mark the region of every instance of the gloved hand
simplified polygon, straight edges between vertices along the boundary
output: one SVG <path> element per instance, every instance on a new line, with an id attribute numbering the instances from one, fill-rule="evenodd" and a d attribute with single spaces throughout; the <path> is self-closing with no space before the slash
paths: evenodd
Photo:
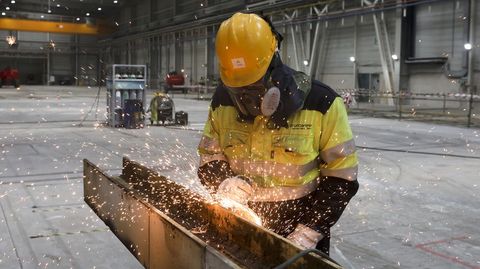
<path id="1" fill-rule="evenodd" d="M 217 191 L 217 195 L 221 197 L 230 199 L 235 201 L 241 204 L 246 204 L 253 193 L 253 189 L 251 185 L 245 180 L 238 176 L 234 176 L 226 179 L 220 184 Z"/>
<path id="2" fill-rule="evenodd" d="M 298 224 L 294 231 L 287 236 L 287 238 L 297 245 L 305 249 L 311 249 L 315 248 L 317 244 L 324 236 L 320 233 L 304 225 L 300 224 Z"/>

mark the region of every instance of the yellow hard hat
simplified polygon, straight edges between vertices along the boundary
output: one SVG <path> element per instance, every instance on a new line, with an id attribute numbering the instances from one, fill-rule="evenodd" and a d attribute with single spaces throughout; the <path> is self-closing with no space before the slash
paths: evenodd
<path id="1" fill-rule="evenodd" d="M 262 78 L 266 72 L 269 66 L 277 47 L 277 41 L 268 23 L 259 16 L 255 14 L 236 13 L 222 23 L 216 35 L 216 53 L 219 60 L 220 72 L 220 76 L 224 84 L 231 87 L 242 87 L 256 82 Z"/>

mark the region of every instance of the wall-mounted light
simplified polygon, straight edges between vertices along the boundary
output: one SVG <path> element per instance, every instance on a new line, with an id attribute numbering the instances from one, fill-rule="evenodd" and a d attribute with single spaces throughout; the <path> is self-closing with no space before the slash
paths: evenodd
<path id="1" fill-rule="evenodd" d="M 472 44 L 468 43 L 465 43 L 464 46 L 465 50 L 471 50 L 472 48 Z"/>
<path id="2" fill-rule="evenodd" d="M 350 56 L 349 60 L 351 61 L 349 62 L 353 62 L 352 63 L 356 61 L 355 57 L 354 56 Z"/>
<path id="3" fill-rule="evenodd" d="M 396 61 L 397 59 L 398 61 L 398 56 L 395 54 L 394 54 L 390 57 L 392 57 L 392 59 Z"/>
<path id="4" fill-rule="evenodd" d="M 11 47 L 15 45 L 16 43 L 16 37 L 14 36 L 7 36 L 6 39 L 7 44 Z"/>
<path id="5" fill-rule="evenodd" d="M 303 63 L 305 66 L 308 66 L 309 62 L 308 60 L 304 60 Z"/>
<path id="6" fill-rule="evenodd" d="M 50 40 L 49 44 L 49 48 L 53 50 L 55 50 L 56 45 L 54 41 L 52 40 Z"/>

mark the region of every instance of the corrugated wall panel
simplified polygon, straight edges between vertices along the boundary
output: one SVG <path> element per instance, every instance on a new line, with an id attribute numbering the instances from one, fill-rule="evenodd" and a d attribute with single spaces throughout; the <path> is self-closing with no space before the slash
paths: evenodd
<path id="1" fill-rule="evenodd" d="M 71 42 L 73 41 L 73 37 L 72 35 L 60 34 L 55 34 L 51 33 L 49 37 L 49 40 L 51 40 L 55 42 Z"/>
<path id="2" fill-rule="evenodd" d="M 191 84 L 192 75 L 193 71 L 192 66 L 192 41 L 188 41 L 184 42 L 183 50 L 184 54 L 182 65 L 182 68 L 184 69 L 185 77 L 186 75 L 185 82 L 187 84 Z"/>
<path id="3" fill-rule="evenodd" d="M 201 5 L 205 4 L 205 3 L 198 0 L 186 0 L 182 1 L 176 1 L 176 14 L 178 15 L 191 12 L 195 12 L 196 11 L 202 7 Z"/>
<path id="4" fill-rule="evenodd" d="M 74 72 L 72 69 L 73 65 L 72 58 L 70 54 L 58 54 L 52 53 L 50 57 L 50 74 L 58 77 L 62 77 L 71 76 Z"/>
<path id="5" fill-rule="evenodd" d="M 458 70 L 465 66 L 466 54 L 463 45 L 467 42 L 468 32 L 468 3 L 465 1 L 447 1 L 430 5 L 421 5 L 416 8 L 416 14 L 415 18 L 416 22 L 416 35 L 414 48 L 415 50 L 415 57 L 434 57 L 449 56 L 450 68 Z"/>
<path id="6" fill-rule="evenodd" d="M 18 36 L 17 36 L 19 40 L 24 40 L 42 42 L 49 42 L 48 33 L 34 32 L 18 32 Z"/>
<path id="7" fill-rule="evenodd" d="M 137 25 L 144 24 L 148 24 L 150 21 L 150 1 L 140 1 L 136 9 L 136 18 Z"/>
<path id="8" fill-rule="evenodd" d="M 204 39 L 199 39 L 201 40 L 197 40 L 197 66 L 196 64 L 197 71 L 197 75 L 196 79 L 197 83 L 203 80 L 201 78 L 205 78 L 207 70 L 206 65 L 206 40 Z"/>
<path id="9" fill-rule="evenodd" d="M 329 40 L 327 47 L 327 51 L 325 59 L 324 68 L 324 73 L 343 74 L 351 74 L 352 70 L 351 65 L 349 58 L 353 53 L 353 28 L 351 27 L 340 26 L 340 22 L 338 21 L 333 22 L 329 23 L 329 27 L 333 27 L 334 28 L 330 31 Z"/>
<path id="10" fill-rule="evenodd" d="M 480 14 L 480 4 L 477 3 L 476 8 L 476 13 L 477 15 L 476 20 L 475 27 L 476 27 L 474 35 L 475 39 L 473 43 L 475 48 L 474 57 L 474 67 L 475 69 L 474 84 L 477 85 L 477 93 L 479 93 L 480 91 L 480 17 L 478 14 Z"/>

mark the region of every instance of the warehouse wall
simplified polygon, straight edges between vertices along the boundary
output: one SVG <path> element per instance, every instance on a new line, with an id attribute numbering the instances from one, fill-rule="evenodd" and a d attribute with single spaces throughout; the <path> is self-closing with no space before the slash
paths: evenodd
<path id="1" fill-rule="evenodd" d="M 120 24 L 127 26 L 118 31 L 119 36 L 110 47 L 117 63 L 128 63 L 147 64 L 151 73 L 151 85 L 159 87 L 167 72 L 184 70 L 187 76 L 187 83 L 199 83 L 207 77 L 211 80 L 218 79 L 218 68 L 214 50 L 214 36 L 220 22 L 212 25 L 193 24 L 183 30 L 155 31 L 160 28 L 175 26 L 177 21 L 187 18 L 191 21 L 200 18 L 209 12 L 228 13 L 232 6 L 237 5 L 237 10 L 243 9 L 245 3 L 241 1 L 208 1 L 208 7 L 201 7 L 202 1 L 191 0 L 183 1 L 154 1 L 143 1 L 139 4 L 125 7 L 120 14 Z M 308 73 L 312 64 L 316 66 L 315 78 L 319 79 L 337 89 L 349 89 L 367 78 L 371 80 L 369 85 L 379 91 L 386 91 L 386 84 L 380 58 L 379 45 L 377 38 L 372 13 L 327 20 L 297 23 L 292 28 L 283 13 L 277 11 L 272 18 L 285 39 L 283 43 L 281 52 L 284 62 L 295 68 Z M 388 41 L 392 53 L 399 53 L 402 45 L 398 38 L 410 39 L 408 35 L 402 33 L 407 15 L 413 14 L 413 33 L 409 44 L 411 51 L 402 50 L 403 60 L 407 58 L 416 59 L 448 57 L 447 63 L 422 63 L 414 62 L 406 65 L 403 61 L 394 62 L 396 68 L 402 67 L 400 89 L 415 92 L 464 92 L 467 53 L 463 46 L 468 41 L 468 0 L 456 0 L 423 4 L 403 10 L 392 10 L 376 13 L 379 21 L 385 25 Z M 476 18 L 474 63 L 475 67 L 474 84 L 480 84 L 480 55 L 478 42 L 480 34 L 480 18 Z M 306 67 L 302 62 L 311 58 L 314 35 L 317 24 L 320 25 L 319 58 L 315 63 L 309 62 Z M 345 8 L 359 7 L 360 1 L 346 1 Z M 311 10 L 303 9 L 296 15 L 307 17 Z M 349 61 L 350 56 L 355 56 L 356 60 L 355 64 Z M 480 5 L 476 4 L 476 13 L 480 15 Z M 125 44 L 133 42 L 138 45 L 129 47 Z M 291 9 L 284 14 L 293 14 Z M 142 29 L 148 34 L 140 34 Z"/>
<path id="2" fill-rule="evenodd" d="M 415 24 L 414 57 L 435 57 L 448 56 L 448 61 L 446 65 L 426 65 L 412 66 L 410 72 L 410 77 L 409 82 L 410 88 L 423 92 L 459 92 L 463 80 L 458 81 L 459 77 L 453 77 L 449 78 L 448 74 L 457 74 L 461 76 L 465 75 L 467 71 L 467 52 L 464 48 L 464 44 L 468 42 L 468 1 L 445 1 L 431 5 L 423 5 L 416 8 Z M 475 59 L 477 63 L 476 74 L 479 70 L 477 65 L 480 58 L 480 53 L 477 52 Z M 478 39 L 478 30 L 480 23 L 477 18 L 477 41 Z M 477 15 L 480 11 L 480 7 L 477 4 Z M 476 84 L 480 83 L 477 74 Z"/>
<path id="3" fill-rule="evenodd" d="M 0 31 L 0 40 L 5 40 L 6 36 L 13 35 L 17 37 L 17 48 L 11 48 L 4 42 L 0 42 L 0 69 L 10 66 L 15 67 L 19 70 L 21 83 L 24 84 L 46 84 L 48 79 L 48 74 L 52 79 L 51 84 L 75 84 L 78 76 L 78 85 L 97 85 L 98 61 L 98 50 L 97 46 L 98 38 L 93 36 L 79 36 L 64 34 L 55 34 L 39 32 L 5 31 Z M 54 41 L 55 45 L 55 50 L 49 46 L 50 41 Z M 46 70 L 50 67 L 50 73 Z"/>

